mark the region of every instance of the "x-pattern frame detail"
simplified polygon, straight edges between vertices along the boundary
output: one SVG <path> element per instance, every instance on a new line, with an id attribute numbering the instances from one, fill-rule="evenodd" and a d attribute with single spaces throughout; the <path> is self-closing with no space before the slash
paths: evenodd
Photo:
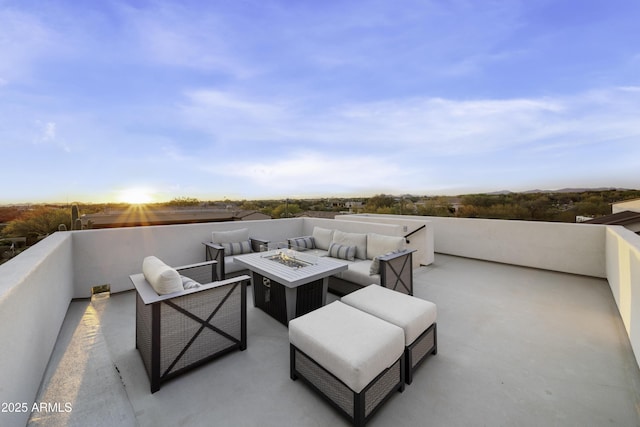
<path id="1" fill-rule="evenodd" d="M 227 293 L 214 309 L 208 317 L 204 320 L 170 300 L 163 301 L 164 303 L 184 315 L 199 323 L 201 325 L 188 342 L 161 376 L 164 377 L 171 372 L 174 367 L 184 355 L 206 327 L 211 330 L 239 345 L 241 350 L 244 350 L 243 343 L 239 340 L 231 335 L 223 331 L 210 323 L 211 321 L 221 308 L 234 292 L 238 288 L 239 284 L 235 284 Z"/>
<path id="2" fill-rule="evenodd" d="M 386 266 L 384 268 L 385 277 L 382 279 L 383 287 L 389 285 L 391 281 L 386 278 L 389 270 L 393 273 L 393 286 L 390 288 L 397 291 L 400 284 L 405 289 L 407 294 L 413 295 L 412 282 L 412 273 L 411 254 L 402 258 L 403 260 L 402 265 L 398 271 L 392 262 L 385 262 Z M 410 283 L 408 285 L 402 277 L 402 274 L 408 266 L 410 271 L 409 278 Z"/>

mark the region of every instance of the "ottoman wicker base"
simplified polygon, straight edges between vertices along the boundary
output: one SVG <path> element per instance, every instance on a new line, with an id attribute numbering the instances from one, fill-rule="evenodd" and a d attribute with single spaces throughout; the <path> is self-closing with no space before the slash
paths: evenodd
<path id="1" fill-rule="evenodd" d="M 404 356 L 399 358 L 392 366 L 381 373 L 360 392 L 356 393 L 334 375 L 293 345 L 290 345 L 290 374 L 292 380 L 301 379 L 346 417 L 353 422 L 354 426 L 363 426 L 392 395 L 395 390 L 402 392 L 404 388 Z"/>
<path id="2" fill-rule="evenodd" d="M 426 359 L 429 354 L 437 355 L 437 324 L 434 323 L 411 344 L 405 347 L 406 380 L 406 384 L 411 384 L 413 379 L 414 370 Z"/>
<path id="3" fill-rule="evenodd" d="M 394 391 L 404 391 L 405 384 L 404 375 L 405 367 L 404 344 L 404 335 L 402 329 L 397 326 L 335 300 L 335 302 L 297 318 L 289 321 L 290 357 L 290 376 L 292 380 L 301 379 L 330 403 L 357 426 L 363 426 L 380 407 L 390 398 Z"/>

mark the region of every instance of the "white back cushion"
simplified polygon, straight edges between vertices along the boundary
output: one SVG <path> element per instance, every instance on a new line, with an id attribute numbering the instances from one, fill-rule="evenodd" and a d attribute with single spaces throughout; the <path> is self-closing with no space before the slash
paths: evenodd
<path id="1" fill-rule="evenodd" d="M 178 272 L 174 269 L 168 266 L 155 256 L 149 256 L 144 259 L 142 268 L 145 278 L 159 295 L 163 295 L 184 290 L 181 278 Z"/>
<path id="2" fill-rule="evenodd" d="M 333 238 L 334 230 L 319 227 L 315 226 L 313 230 L 312 235 L 314 239 L 316 248 L 324 250 L 328 250 Z"/>
<path id="3" fill-rule="evenodd" d="M 356 247 L 356 252 L 355 257 L 361 259 L 367 259 L 367 235 L 362 233 L 349 233 L 338 230 L 335 230 L 333 234 L 333 242 L 343 245 Z"/>
<path id="4" fill-rule="evenodd" d="M 406 249 L 406 241 L 404 237 L 398 236 L 390 236 L 373 233 L 367 233 L 367 256 L 370 260 L 377 256 Z"/>
<path id="5" fill-rule="evenodd" d="M 245 241 L 249 240 L 249 228 L 240 229 L 228 231 L 216 231 L 212 232 L 212 243 L 236 243 Z"/>

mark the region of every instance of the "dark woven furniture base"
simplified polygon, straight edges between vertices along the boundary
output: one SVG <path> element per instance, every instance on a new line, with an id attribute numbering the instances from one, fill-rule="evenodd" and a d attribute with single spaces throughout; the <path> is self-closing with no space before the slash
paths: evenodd
<path id="1" fill-rule="evenodd" d="M 426 358 L 430 354 L 437 354 L 437 324 L 433 323 L 430 327 L 425 330 L 415 341 L 405 348 L 405 354 L 404 352 L 406 371 L 406 384 L 412 384 L 413 376 L 415 370 Z"/>
<path id="2" fill-rule="evenodd" d="M 335 295 L 342 297 L 350 293 L 362 288 L 362 286 L 354 283 L 334 276 L 329 276 L 328 291 Z"/>
<path id="3" fill-rule="evenodd" d="M 285 289 L 283 285 L 267 278 L 253 271 L 252 274 L 254 306 L 262 310 L 283 324 L 287 325 L 287 311 Z"/>
<path id="4" fill-rule="evenodd" d="M 252 272 L 252 278 L 254 290 L 254 306 L 261 309 L 284 325 L 288 325 L 288 303 L 293 303 L 287 300 L 285 286 L 278 282 L 267 278 L 256 272 Z M 323 280 L 320 279 L 297 287 L 296 286 L 295 316 L 296 318 L 323 306 Z"/>
<path id="5" fill-rule="evenodd" d="M 136 346 L 141 356 L 150 381 L 151 393 L 157 392 L 164 382 L 230 351 L 246 349 L 247 343 L 246 320 L 246 280 L 239 280 L 234 282 L 145 305 L 138 293 L 136 300 Z M 186 276 L 193 272 L 182 271 Z"/>
<path id="6" fill-rule="evenodd" d="M 401 356 L 392 366 L 381 373 L 359 393 L 355 392 L 340 380 L 295 346 L 290 343 L 290 375 L 292 380 L 301 379 L 324 398 L 344 416 L 353 422 L 354 426 L 364 426 L 380 407 L 385 402 L 391 397 L 394 391 L 404 391 L 405 379 L 404 371 L 405 367 L 405 355 Z"/>

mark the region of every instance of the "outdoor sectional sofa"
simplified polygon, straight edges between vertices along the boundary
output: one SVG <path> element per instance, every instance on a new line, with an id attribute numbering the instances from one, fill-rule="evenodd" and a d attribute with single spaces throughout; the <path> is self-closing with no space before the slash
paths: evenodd
<path id="1" fill-rule="evenodd" d="M 415 251 L 407 248 L 406 237 L 392 234 L 397 232 L 393 225 L 339 220 L 328 220 L 301 218 L 298 222 L 302 223 L 298 230 L 302 230 L 302 237 L 295 237 L 287 223 L 275 221 L 263 222 L 271 227 L 252 227 L 217 230 L 211 233 L 210 241 L 202 241 L 205 248 L 205 260 L 217 260 L 217 277 L 224 278 L 246 273 L 245 267 L 233 261 L 236 255 L 265 250 L 272 247 L 288 247 L 298 250 L 312 250 L 316 256 L 332 256 L 348 264 L 348 270 L 330 277 L 329 282 L 329 290 L 336 295 L 342 296 L 371 284 L 377 284 L 413 296 L 413 255 Z M 330 247 L 333 242 L 344 247 L 340 250 L 330 254 Z"/>

